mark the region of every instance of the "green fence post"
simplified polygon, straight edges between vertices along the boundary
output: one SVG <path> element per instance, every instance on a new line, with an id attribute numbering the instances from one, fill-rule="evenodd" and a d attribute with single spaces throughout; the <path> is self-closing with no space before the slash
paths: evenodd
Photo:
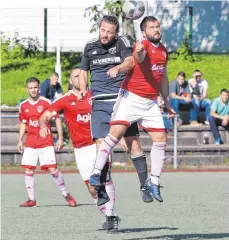
<path id="1" fill-rule="evenodd" d="M 44 52 L 47 53 L 47 8 L 44 8 Z"/>

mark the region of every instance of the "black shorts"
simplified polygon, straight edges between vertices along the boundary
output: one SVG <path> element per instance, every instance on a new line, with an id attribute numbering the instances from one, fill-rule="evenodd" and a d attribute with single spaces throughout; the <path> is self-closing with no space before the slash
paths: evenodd
<path id="1" fill-rule="evenodd" d="M 93 139 L 105 138 L 109 132 L 110 128 L 110 122 L 111 116 L 115 102 L 116 101 L 93 101 L 92 111 L 91 120 L 91 130 Z M 126 137 L 133 136 L 139 136 L 139 132 L 137 122 L 135 122 L 128 128 L 124 136 Z"/>

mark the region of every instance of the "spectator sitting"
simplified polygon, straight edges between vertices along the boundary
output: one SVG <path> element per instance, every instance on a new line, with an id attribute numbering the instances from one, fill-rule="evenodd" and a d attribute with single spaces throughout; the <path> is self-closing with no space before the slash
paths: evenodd
<path id="1" fill-rule="evenodd" d="M 46 79 L 41 85 L 40 94 L 46 98 L 52 100 L 50 101 L 54 101 L 57 98 L 63 95 L 63 91 L 61 86 L 59 82 L 58 81 L 59 77 L 58 73 L 55 72 L 50 75 L 50 79 Z"/>
<path id="2" fill-rule="evenodd" d="M 198 108 L 198 110 L 201 109 L 205 109 L 205 113 L 206 119 L 205 124 L 209 125 L 209 118 L 210 114 L 211 100 L 207 98 L 208 94 L 208 84 L 206 80 L 202 79 L 202 74 L 200 70 L 195 70 L 193 73 L 193 79 L 192 77 L 189 81 L 189 85 L 191 93 L 195 100 L 195 102 Z"/>
<path id="3" fill-rule="evenodd" d="M 197 122 L 197 113 L 198 109 L 194 99 L 192 98 L 191 97 L 190 91 L 188 83 L 185 79 L 185 75 L 186 76 L 184 72 L 179 72 L 176 79 L 172 82 L 170 84 L 170 90 L 169 88 L 170 95 L 170 99 L 172 108 L 174 109 L 177 114 L 179 114 L 179 109 L 180 105 L 184 105 L 189 107 L 190 111 L 190 124 L 193 126 L 197 126 L 202 125 Z M 178 123 L 180 124 L 183 122 L 179 119 L 178 118 Z"/>
<path id="4" fill-rule="evenodd" d="M 223 143 L 220 136 L 218 129 L 218 126 L 221 126 L 225 128 L 225 130 L 229 130 L 229 91 L 226 89 L 222 89 L 219 97 L 215 98 L 211 106 L 211 115 L 209 119 L 210 127 L 212 133 L 215 140 L 215 144 L 219 145 L 219 144 Z"/>

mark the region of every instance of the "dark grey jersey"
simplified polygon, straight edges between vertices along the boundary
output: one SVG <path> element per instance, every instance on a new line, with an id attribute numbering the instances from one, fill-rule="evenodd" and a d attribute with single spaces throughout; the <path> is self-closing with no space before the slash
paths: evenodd
<path id="1" fill-rule="evenodd" d="M 121 64 L 124 60 L 126 58 L 132 55 L 132 48 L 129 42 L 126 37 L 119 36 L 115 40 L 113 44 L 108 47 L 101 45 L 98 38 L 90 41 L 86 44 L 82 57 L 80 69 L 87 71 L 90 71 L 91 77 L 91 87 L 92 95 L 95 99 L 100 97 L 105 98 L 109 98 L 113 97 L 116 98 L 119 90 L 121 81 L 125 78 L 125 74 L 119 73 L 116 78 L 112 78 L 107 75 L 108 70 L 117 65 Z"/>

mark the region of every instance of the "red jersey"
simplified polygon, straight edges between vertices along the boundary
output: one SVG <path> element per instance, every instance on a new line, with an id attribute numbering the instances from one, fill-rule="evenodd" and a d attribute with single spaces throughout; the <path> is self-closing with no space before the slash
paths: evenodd
<path id="1" fill-rule="evenodd" d="M 45 139 L 41 137 L 40 138 L 39 131 L 40 130 L 39 123 L 39 119 L 42 114 L 49 108 L 51 104 L 50 100 L 47 99 L 43 97 L 39 97 L 39 99 L 35 102 L 34 102 L 29 99 L 26 100 L 21 104 L 19 112 L 19 119 L 21 122 L 26 124 L 27 128 L 27 136 L 25 144 L 26 147 L 37 148 L 43 148 L 49 146 L 53 146 L 53 138 L 52 134 L 49 134 Z M 49 124 L 48 127 L 51 132 L 51 128 Z"/>
<path id="2" fill-rule="evenodd" d="M 166 69 L 167 59 L 167 50 L 160 42 L 157 48 L 154 44 L 153 44 L 147 40 L 143 40 L 142 43 L 146 52 L 146 55 L 144 61 L 140 63 L 135 62 L 134 68 L 129 72 L 127 74 L 124 80 L 121 85 L 121 88 L 129 91 L 135 94 L 145 98 L 156 99 L 160 91 L 162 77 Z M 135 45 L 134 48 L 135 50 Z"/>
<path id="3" fill-rule="evenodd" d="M 72 90 L 70 94 L 67 94 L 53 102 L 52 104 L 48 110 L 49 111 L 54 115 L 58 113 L 59 111 L 64 110 L 64 117 L 69 130 L 70 135 L 74 148 L 77 148 L 93 144 L 94 143 L 92 139 L 90 126 L 91 118 L 91 108 L 92 110 L 91 101 L 91 94 L 88 92 L 84 98 L 80 101 L 77 100 L 77 97 Z"/>

